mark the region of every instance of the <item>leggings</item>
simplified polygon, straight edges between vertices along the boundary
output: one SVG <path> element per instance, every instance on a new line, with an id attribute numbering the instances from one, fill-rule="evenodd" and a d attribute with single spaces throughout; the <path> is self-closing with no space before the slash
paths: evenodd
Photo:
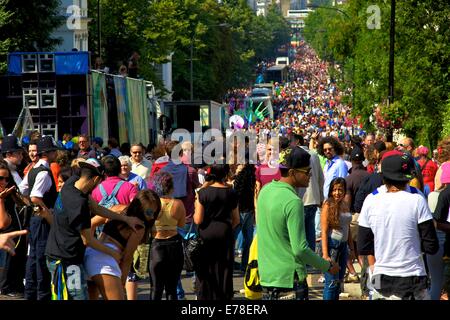
<path id="1" fill-rule="evenodd" d="M 166 292 L 166 300 L 177 300 L 177 284 L 183 268 L 184 259 L 181 236 L 177 235 L 168 239 L 153 239 L 151 247 L 150 270 L 153 286 L 151 293 L 151 300 L 161 300 L 164 289 Z"/>

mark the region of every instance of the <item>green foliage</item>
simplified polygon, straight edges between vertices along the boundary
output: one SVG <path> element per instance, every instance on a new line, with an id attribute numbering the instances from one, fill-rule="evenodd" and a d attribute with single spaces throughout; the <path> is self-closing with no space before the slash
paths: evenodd
<path id="1" fill-rule="evenodd" d="M 0 30 L 4 28 L 4 26 L 6 26 L 8 21 L 10 20 L 12 16 L 12 12 L 8 11 L 6 8 L 6 4 L 7 0 L 1 0 L 0 3 Z M 0 41 L 0 55 L 1 57 L 5 57 L 8 52 L 11 45 L 11 39 L 5 38 L 6 39 L 1 38 Z M 6 59 L 1 59 L 0 62 L 0 72 L 4 72 L 5 71 L 7 66 L 6 63 Z"/>
<path id="2" fill-rule="evenodd" d="M 224 1 L 220 4 L 215 0 L 101 0 L 101 14 L 102 58 L 107 66 L 116 71 L 122 63 L 126 63 L 133 52 L 137 51 L 141 56 L 139 63 L 139 74 L 146 79 L 154 81 L 161 90 L 162 84 L 157 82 L 157 71 L 154 66 L 167 61 L 170 54 L 173 62 L 173 99 L 189 99 L 191 46 L 192 50 L 194 95 L 194 99 L 220 99 L 229 88 L 247 85 L 254 77 L 254 64 L 262 58 L 276 57 L 276 48 L 282 44 L 289 42 L 289 26 L 274 5 L 270 8 L 267 17 L 257 17 L 248 6 L 245 0 Z M 97 0 L 89 0 L 89 16 L 94 19 L 90 25 L 90 47 L 94 52 L 98 53 L 97 32 Z"/>
<path id="3" fill-rule="evenodd" d="M 450 100 L 448 101 L 447 102 L 447 108 L 443 116 L 443 129 L 440 138 L 442 138 L 450 136 Z"/>
<path id="4" fill-rule="evenodd" d="M 391 110 L 383 109 L 384 115 L 392 121 L 401 121 L 403 132 L 414 138 L 417 144 L 424 144 L 434 147 L 442 134 L 443 120 L 449 107 L 448 103 L 450 88 L 449 74 L 450 58 L 450 27 L 449 22 L 450 8 L 445 0 L 426 0 L 420 1 L 406 0 L 396 2 L 396 16 L 394 104 L 390 106 Z M 318 9 L 306 19 L 305 37 L 321 57 L 329 61 L 338 61 L 343 64 L 344 76 L 345 81 L 339 83 L 342 89 L 353 87 L 354 114 L 362 116 L 368 126 L 376 104 L 385 105 L 388 97 L 390 10 L 390 1 L 349 0 L 345 5 L 338 7 L 349 15 L 349 19 L 339 12 L 326 9 Z M 372 13 L 367 13 L 367 8 L 371 5 L 376 5 L 380 8 L 381 18 L 381 29 L 368 29 L 367 22 Z"/>
<path id="5" fill-rule="evenodd" d="M 51 38 L 51 33 L 64 21 L 62 16 L 59 16 L 58 8 L 59 4 L 59 0 L 38 0 L 28 1 L 0 0 L 0 72 L 4 72 L 6 68 L 6 53 L 14 51 L 43 51 L 52 50 L 60 41 L 59 39 Z"/>

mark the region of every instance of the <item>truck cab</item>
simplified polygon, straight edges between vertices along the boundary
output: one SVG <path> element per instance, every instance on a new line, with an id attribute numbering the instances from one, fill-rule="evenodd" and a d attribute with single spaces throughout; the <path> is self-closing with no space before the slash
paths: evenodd
<path id="1" fill-rule="evenodd" d="M 280 65 L 289 66 L 289 57 L 285 56 L 286 57 L 277 57 L 276 60 L 275 65 Z"/>

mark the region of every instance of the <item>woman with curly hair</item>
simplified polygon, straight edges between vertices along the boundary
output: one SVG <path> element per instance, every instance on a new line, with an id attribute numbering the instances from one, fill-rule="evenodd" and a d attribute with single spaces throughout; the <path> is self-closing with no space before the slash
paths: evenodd
<path id="1" fill-rule="evenodd" d="M 341 283 L 343 283 L 346 268 L 348 252 L 347 249 L 348 244 L 352 255 L 354 251 L 354 244 L 351 237 L 350 228 L 350 224 L 352 217 L 348 205 L 344 200 L 346 192 L 346 182 L 344 178 L 336 178 L 331 181 L 329 190 L 328 197 L 323 206 L 321 215 L 322 251 L 324 259 L 338 263 L 340 267 L 339 273 L 334 275 L 330 273 L 325 273 L 325 282 L 323 296 L 323 300 L 338 300 L 341 289 Z"/>
<path id="2" fill-rule="evenodd" d="M 153 239 L 151 246 L 150 263 L 150 272 L 153 285 L 151 295 L 151 300 L 161 300 L 165 289 L 167 300 L 177 300 L 177 285 L 182 271 L 184 259 L 182 244 L 182 237 L 179 235 L 177 227 L 184 228 L 186 212 L 182 201 L 178 199 L 173 199 L 174 186 L 172 174 L 163 171 L 159 171 L 154 175 L 152 180 L 153 190 L 160 196 L 161 202 L 161 211 L 157 217 L 152 231 Z"/>

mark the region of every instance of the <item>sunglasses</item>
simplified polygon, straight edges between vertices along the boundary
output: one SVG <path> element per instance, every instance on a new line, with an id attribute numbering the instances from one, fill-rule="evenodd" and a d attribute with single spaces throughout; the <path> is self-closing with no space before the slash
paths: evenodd
<path id="1" fill-rule="evenodd" d="M 154 213 L 156 213 L 152 210 L 154 209 L 148 208 L 144 211 L 145 216 L 150 217 L 148 218 L 154 219 Z"/>
<path id="2" fill-rule="evenodd" d="M 133 154 L 142 154 L 142 152 L 138 151 L 134 151 L 136 152 L 130 152 Z"/>
<path id="3" fill-rule="evenodd" d="M 9 177 L 1 176 L 0 177 L 0 181 L 10 182 L 9 181 L 10 178 Z"/>
<path id="4" fill-rule="evenodd" d="M 304 173 L 308 175 L 311 173 L 311 168 L 306 168 L 308 169 L 293 169 L 296 171 Z"/>
<path id="5" fill-rule="evenodd" d="M 329 151 L 331 151 L 335 149 L 333 148 L 323 148 L 323 150 L 324 152 Z"/>

